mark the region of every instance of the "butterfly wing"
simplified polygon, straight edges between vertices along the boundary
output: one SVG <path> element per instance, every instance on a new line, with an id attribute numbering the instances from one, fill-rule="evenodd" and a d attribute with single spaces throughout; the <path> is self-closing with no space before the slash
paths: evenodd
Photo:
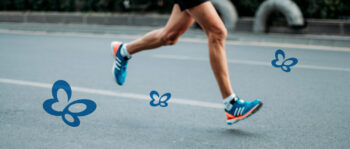
<path id="1" fill-rule="evenodd" d="M 72 113 L 78 116 L 84 116 L 89 114 L 95 111 L 96 107 L 96 103 L 94 101 L 87 99 L 80 99 L 78 100 L 77 100 L 73 102 L 68 105 L 67 106 L 65 109 L 66 110 L 70 113 Z M 74 106 L 79 104 L 83 104 L 85 105 L 85 109 L 79 112 L 74 112 L 70 111 L 71 106 Z"/>
<path id="2" fill-rule="evenodd" d="M 291 58 L 289 58 L 284 61 L 283 64 L 284 65 L 291 67 L 297 64 L 298 63 L 298 59 L 297 59 L 293 57 Z"/>
<path id="3" fill-rule="evenodd" d="M 159 99 L 159 95 L 157 91 L 151 91 L 150 94 L 151 99 L 150 104 L 152 106 L 156 106 L 160 104 Z"/>
<path id="4" fill-rule="evenodd" d="M 160 102 L 160 106 L 162 107 L 166 107 L 168 105 L 167 101 L 170 99 L 171 95 L 170 93 L 166 93 L 164 94 L 160 97 L 160 101 L 158 102 Z"/>
<path id="5" fill-rule="evenodd" d="M 284 61 L 282 65 L 281 69 L 286 72 L 290 72 L 292 70 L 289 68 L 297 64 L 298 62 L 298 60 L 296 58 L 292 57 L 293 58 L 289 58 Z"/>
<path id="6" fill-rule="evenodd" d="M 283 65 L 281 68 L 282 70 L 286 72 L 290 72 L 291 71 L 290 67 Z"/>
<path id="7" fill-rule="evenodd" d="M 62 118 L 65 123 L 70 126 L 75 127 L 79 126 L 80 124 L 79 116 L 84 116 L 89 114 L 96 110 L 96 103 L 94 101 L 87 99 L 80 99 L 75 101 L 74 101 L 66 106 L 64 110 L 63 111 Z M 74 106 L 78 104 L 84 104 L 86 106 L 85 109 L 80 112 L 73 112 L 69 110 L 71 106 Z M 70 117 L 74 119 L 73 120 L 72 122 L 68 120 L 67 120 L 66 116 L 72 116 Z"/>
<path id="8" fill-rule="evenodd" d="M 68 98 L 68 102 L 70 100 L 72 92 L 70 85 L 65 81 L 63 80 L 59 80 L 55 82 L 52 88 L 52 97 L 53 95 L 54 99 L 57 99 L 57 93 L 59 89 L 63 89 L 66 93 Z"/>
<path id="9" fill-rule="evenodd" d="M 43 104 L 43 109 L 48 113 L 55 116 L 59 116 L 63 114 L 62 113 L 61 111 L 57 111 L 52 108 L 52 106 L 53 104 L 58 102 L 58 99 L 52 98 L 54 99 L 47 99 Z"/>
<path id="10" fill-rule="evenodd" d="M 271 64 L 275 67 L 281 67 L 283 63 L 282 63 L 285 58 L 285 53 L 280 49 L 278 49 L 275 53 L 275 59 L 271 61 Z"/>
<path id="11" fill-rule="evenodd" d="M 62 113 L 61 111 L 57 111 L 52 108 L 52 105 L 55 103 L 59 102 L 57 95 L 59 89 L 63 89 L 67 95 L 68 98 L 66 99 L 69 101 L 71 97 L 72 91 L 70 86 L 66 81 L 62 80 L 57 80 L 53 85 L 52 90 L 52 94 L 53 98 L 52 99 L 48 99 L 43 103 L 43 107 L 46 112 L 50 114 L 55 116 L 59 116 L 63 114 Z"/>
<path id="12" fill-rule="evenodd" d="M 61 116 L 62 120 L 68 125 L 72 127 L 76 127 L 80 125 L 80 121 L 77 115 L 76 114 L 68 113 L 63 113 Z M 74 120 L 72 121 L 67 120 L 66 116 L 69 116 Z"/>

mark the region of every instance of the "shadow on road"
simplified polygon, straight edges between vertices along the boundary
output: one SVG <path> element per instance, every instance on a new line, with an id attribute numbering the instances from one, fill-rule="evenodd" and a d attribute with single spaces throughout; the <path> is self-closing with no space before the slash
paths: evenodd
<path id="1" fill-rule="evenodd" d="M 255 133 L 254 133 L 247 131 L 239 129 L 235 129 L 233 128 L 231 129 L 225 129 L 224 132 L 225 134 L 241 137 L 259 137 L 260 135 L 261 134 Z"/>

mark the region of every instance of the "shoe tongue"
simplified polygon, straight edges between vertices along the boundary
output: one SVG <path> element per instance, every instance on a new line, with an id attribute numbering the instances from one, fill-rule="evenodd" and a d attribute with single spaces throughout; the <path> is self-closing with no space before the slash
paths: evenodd
<path id="1" fill-rule="evenodd" d="M 237 101 L 243 104 L 244 102 L 244 100 L 240 99 Z"/>
<path id="2" fill-rule="evenodd" d="M 240 100 L 238 96 L 236 96 L 229 102 L 232 104 L 233 104 L 237 101 Z"/>

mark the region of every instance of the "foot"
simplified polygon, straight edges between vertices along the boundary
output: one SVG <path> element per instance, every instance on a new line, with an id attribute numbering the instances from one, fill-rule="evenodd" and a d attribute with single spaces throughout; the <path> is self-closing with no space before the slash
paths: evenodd
<path id="1" fill-rule="evenodd" d="M 233 124 L 250 116 L 259 110 L 263 104 L 262 102 L 257 99 L 251 102 L 246 101 L 239 99 L 237 100 L 232 100 L 231 103 L 230 109 L 225 109 L 227 120 L 228 121 L 226 121 L 228 125 L 232 125 Z"/>
<path id="2" fill-rule="evenodd" d="M 121 42 L 116 41 L 111 43 L 111 47 L 113 52 L 114 61 L 113 65 L 112 70 L 115 80 L 118 83 L 116 84 L 122 85 L 124 84 L 127 73 L 126 71 L 128 62 L 128 58 L 122 56 L 120 52 L 121 52 L 121 48 L 123 45 L 123 43 Z"/>

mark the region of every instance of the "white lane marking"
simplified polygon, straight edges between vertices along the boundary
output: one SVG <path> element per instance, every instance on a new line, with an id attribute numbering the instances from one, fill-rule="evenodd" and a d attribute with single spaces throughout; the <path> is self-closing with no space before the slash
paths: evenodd
<path id="1" fill-rule="evenodd" d="M 254 46 L 260 46 L 269 47 L 288 48 L 293 48 L 313 50 L 320 51 L 337 51 L 346 52 L 350 52 L 350 48 L 346 47 L 340 47 L 322 46 L 312 45 L 298 44 L 282 43 L 264 42 L 246 41 L 227 41 L 226 43 L 230 45 L 235 45 Z"/>
<path id="2" fill-rule="evenodd" d="M 208 58 L 196 57 L 183 56 L 177 55 L 179 56 L 173 55 L 155 54 L 153 57 L 165 59 L 183 60 L 202 61 L 209 61 L 209 59 Z M 298 64 L 294 67 L 297 68 L 307 69 L 318 70 L 335 71 L 339 71 L 350 72 L 350 68 L 331 67 L 318 66 L 312 65 L 304 65 Z M 236 64 L 257 65 L 262 66 L 267 66 L 272 67 L 272 64 L 270 63 L 265 62 L 261 61 L 253 61 L 241 60 L 237 60 L 227 59 L 228 64 L 229 63 Z"/>
<path id="3" fill-rule="evenodd" d="M 333 51 L 350 52 L 350 48 L 348 47 L 342 47 L 326 46 L 308 45 L 304 44 L 300 44 L 282 43 L 267 42 L 249 41 L 239 41 L 227 40 L 226 43 L 228 45 L 233 45 L 252 46 L 259 46 L 270 47 L 285 48 L 302 49 L 324 51 Z M 207 39 L 195 38 L 181 38 L 180 41 L 190 42 L 199 43 L 207 43 Z"/>
<path id="4" fill-rule="evenodd" d="M 312 50 L 321 51 L 335 51 L 346 52 L 350 52 L 350 47 L 345 47 L 323 46 L 312 45 L 300 44 L 281 43 L 267 42 L 245 41 L 239 41 L 227 40 L 226 43 L 228 45 L 232 45 L 253 46 L 275 47 L 280 48 L 287 48 Z M 82 37 L 103 38 L 114 38 L 131 39 L 133 40 L 142 37 L 141 35 L 137 35 L 117 34 L 103 34 L 81 33 L 76 33 L 56 32 L 34 31 L 11 30 L 4 29 L 0 29 L 0 33 L 15 34 L 37 35 L 48 35 L 65 36 Z M 180 41 L 184 42 L 197 43 L 203 43 L 207 44 L 207 39 L 195 38 L 180 38 Z"/>
<path id="5" fill-rule="evenodd" d="M 131 93 L 124 93 L 111 91 L 107 90 L 95 89 L 85 88 L 83 87 L 71 86 L 73 92 L 79 92 L 93 94 L 109 96 L 127 98 L 141 100 L 145 100 L 150 101 L 150 97 L 147 95 Z M 224 109 L 224 105 L 222 104 L 215 103 L 209 102 L 197 101 L 188 99 L 178 98 L 170 98 L 172 99 L 167 102 L 171 103 L 187 105 L 202 107 L 213 108 Z M 0 78 L 0 83 L 9 84 L 19 85 L 23 86 L 27 86 L 52 89 L 52 84 L 36 82 L 8 79 L 4 78 Z"/>

